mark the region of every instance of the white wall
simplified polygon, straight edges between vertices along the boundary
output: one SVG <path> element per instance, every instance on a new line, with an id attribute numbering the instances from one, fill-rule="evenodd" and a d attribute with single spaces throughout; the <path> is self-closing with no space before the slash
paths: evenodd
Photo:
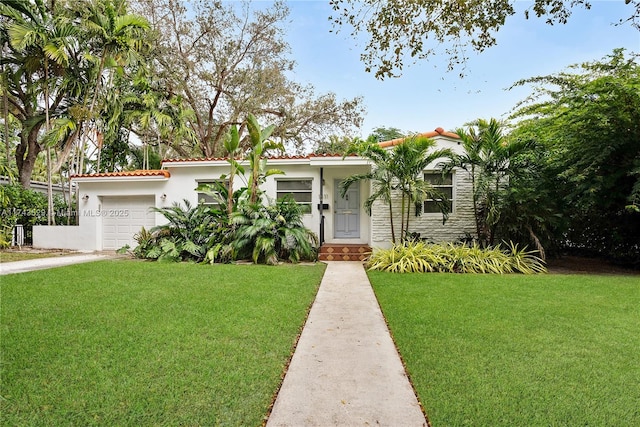
<path id="1" fill-rule="evenodd" d="M 277 195 L 277 181 L 289 179 L 312 179 L 312 192 L 311 213 L 303 215 L 303 222 L 305 226 L 319 236 L 319 232 L 320 216 L 317 207 L 320 201 L 319 172 L 319 168 L 313 168 L 306 164 L 288 165 L 268 164 L 267 169 L 281 169 L 285 174 L 270 175 L 266 180 L 262 187 L 266 197 L 269 202 L 275 202 Z"/>
<path id="2" fill-rule="evenodd" d="M 89 227 L 75 226 L 53 226 L 35 225 L 33 228 L 33 246 L 38 248 L 49 249 L 63 249 L 85 251 L 92 251 L 97 250 L 96 243 L 96 234 Z"/>
<path id="3" fill-rule="evenodd" d="M 98 251 L 102 250 L 102 206 L 102 198 L 106 196 L 155 196 L 155 207 L 163 205 L 161 197 L 165 192 L 165 187 L 168 181 L 162 180 L 139 180 L 114 178 L 107 181 L 103 180 L 98 180 L 90 182 L 78 182 L 80 198 L 78 209 L 78 226 L 34 226 L 33 233 L 33 246 L 40 248 L 53 248 Z M 155 218 L 156 224 L 160 224 L 165 218 L 160 214 L 156 213 Z"/>
<path id="4" fill-rule="evenodd" d="M 409 221 L 409 231 L 420 233 L 420 237 L 435 242 L 447 242 L 456 241 L 465 236 L 465 232 L 471 235 L 476 235 L 472 196 L 472 185 L 470 177 L 465 170 L 456 169 L 453 174 L 454 192 L 454 204 L 453 209 L 444 225 L 442 214 L 438 213 L 424 213 L 416 218 L 412 206 Z M 372 242 L 375 247 L 386 248 L 391 246 L 391 222 L 388 204 L 376 201 L 373 208 L 372 223 Z M 400 195 L 395 200 L 393 206 L 393 217 L 396 240 L 400 239 L 401 218 L 400 216 L 401 208 Z"/>
<path id="5" fill-rule="evenodd" d="M 469 174 L 460 168 L 453 171 L 454 191 L 454 207 L 445 224 L 443 224 L 442 214 L 424 213 L 416 218 L 413 209 L 409 219 L 409 231 L 420 233 L 420 237 L 435 242 L 446 242 L 455 241 L 465 236 L 465 233 L 476 235 L 474 214 L 473 213 L 472 184 Z M 372 224 L 372 246 L 380 248 L 387 248 L 391 246 L 392 239 L 390 214 L 388 204 L 377 201 L 373 205 Z M 464 149 L 457 140 L 443 137 L 434 137 L 438 149 L 448 149 L 459 154 L 464 153 Z M 393 202 L 394 228 L 397 242 L 401 238 L 400 234 L 401 224 L 401 201 L 399 193 Z M 440 159 L 429 165 L 425 170 L 439 170 L 438 163 L 446 159 Z"/>
<path id="6" fill-rule="evenodd" d="M 312 179 L 312 213 L 303 215 L 303 222 L 305 226 L 318 235 L 320 231 L 320 214 L 317 207 L 320 202 L 320 166 L 310 166 L 307 160 L 273 159 L 267 165 L 267 169 L 281 169 L 285 174 L 270 175 L 262 186 L 266 200 L 273 202 L 277 196 L 277 181 L 289 179 Z M 164 187 L 167 197 L 159 206 L 169 206 L 175 202 L 181 202 L 186 198 L 194 205 L 198 202 L 196 189 L 198 180 L 213 180 L 229 173 L 229 165 L 225 161 L 199 165 L 195 163 L 188 165 L 167 163 L 166 168 L 171 172 L 171 177 Z M 333 216 L 335 202 L 334 183 L 335 179 L 343 179 L 354 173 L 364 173 L 368 171 L 368 166 L 362 165 L 343 166 L 339 162 L 337 166 L 324 166 L 323 200 L 329 204 L 329 209 L 324 211 L 325 221 L 325 240 L 329 242 L 334 241 Z M 342 239 L 341 242 L 357 243 L 369 242 L 371 218 L 362 210 L 360 216 L 360 223 L 361 237 L 352 242 Z M 369 195 L 369 184 L 363 181 L 360 185 L 361 205 Z M 247 185 L 247 177 L 236 176 L 234 180 L 234 190 Z M 248 167 L 244 167 L 248 175 Z"/>

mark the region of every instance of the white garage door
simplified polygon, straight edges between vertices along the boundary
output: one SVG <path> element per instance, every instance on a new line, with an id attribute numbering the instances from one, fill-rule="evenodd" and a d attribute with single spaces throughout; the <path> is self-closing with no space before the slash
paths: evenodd
<path id="1" fill-rule="evenodd" d="M 102 219 L 102 236 L 103 250 L 116 250 L 128 244 L 132 248 L 138 246 L 133 236 L 139 232 L 142 227 L 148 229 L 155 226 L 155 213 L 150 210 L 150 207 L 154 206 L 154 196 L 109 197 L 104 196 L 102 200 L 102 207 L 101 211 Z"/>

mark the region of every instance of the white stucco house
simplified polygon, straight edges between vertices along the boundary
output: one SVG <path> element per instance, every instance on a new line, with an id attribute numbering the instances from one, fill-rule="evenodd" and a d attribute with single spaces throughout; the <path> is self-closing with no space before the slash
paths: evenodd
<path id="1" fill-rule="evenodd" d="M 196 190 L 199 184 L 215 181 L 229 172 L 229 163 L 223 158 L 164 159 L 161 170 L 128 171 L 75 176 L 72 181 L 79 187 L 78 226 L 35 226 L 33 234 L 35 247 L 96 251 L 118 249 L 126 245 L 137 246 L 133 236 L 143 227 L 148 229 L 166 220 L 162 215 L 152 211 L 149 207 L 167 207 L 187 199 L 194 205 L 201 201 L 207 202 L 207 198 Z M 365 211 L 362 204 L 371 191 L 368 181 L 353 185 L 343 199 L 339 196 L 338 183 L 351 174 L 368 172 L 372 165 L 365 159 L 357 156 L 313 155 L 268 158 L 268 168 L 282 169 L 286 174 L 269 176 L 262 188 L 266 196 L 273 200 L 288 194 L 305 208 L 304 224 L 318 235 L 323 243 L 367 245 L 371 247 L 387 247 L 392 243 L 388 207 L 378 202 L 374 205 L 371 217 Z M 475 230 L 472 206 L 472 194 L 470 178 L 465 170 L 455 170 L 441 186 L 441 190 L 451 196 L 452 211 L 446 224 L 442 224 L 442 214 L 434 211 L 427 200 L 423 215 L 411 219 L 411 230 L 432 241 L 454 241 Z M 458 135 L 438 129 L 420 135 L 436 140 L 437 148 L 447 148 L 458 152 L 462 151 Z M 403 141 L 399 139 L 380 143 L 384 147 L 391 147 Z M 424 171 L 426 180 L 436 171 L 434 164 Z M 238 187 L 244 185 L 241 179 L 236 179 Z"/>

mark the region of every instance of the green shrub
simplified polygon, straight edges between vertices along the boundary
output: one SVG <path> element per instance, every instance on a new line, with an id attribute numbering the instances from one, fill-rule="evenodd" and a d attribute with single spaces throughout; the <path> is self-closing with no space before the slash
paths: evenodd
<path id="1" fill-rule="evenodd" d="M 209 248 L 223 239 L 226 227 L 226 216 L 221 211 L 206 205 L 201 204 L 193 208 L 189 200 L 184 200 L 184 208 L 179 202 L 165 208 L 153 208 L 153 210 L 160 213 L 167 219 L 167 223 L 154 227 L 150 230 L 143 229 L 138 233 L 134 237 L 138 244 L 133 252 L 136 257 L 164 261 L 203 261 Z"/>
<path id="2" fill-rule="evenodd" d="M 317 259 L 317 236 L 302 224 L 302 211 L 295 201 L 286 198 L 272 205 L 250 204 L 245 201 L 238 204 L 230 219 L 226 211 L 201 204 L 193 208 L 188 200 L 184 200 L 184 207 L 176 203 L 170 207 L 153 209 L 167 219 L 167 223 L 148 230 L 143 229 L 134 236 L 138 244 L 132 252 L 136 257 L 161 261 L 227 262 L 245 259 L 251 259 L 255 263 L 276 264 L 281 260 L 288 260 L 292 262 Z"/>
<path id="3" fill-rule="evenodd" d="M 47 225 L 47 214 L 48 206 L 46 194 L 33 190 L 24 188 L 18 184 L 0 185 L 0 215 L 3 223 L 21 224 L 28 227 L 35 225 Z M 54 195 L 54 214 L 58 217 L 56 223 L 61 223 L 60 217 L 66 214 L 67 205 L 60 195 Z"/>
<path id="4" fill-rule="evenodd" d="M 510 243 L 505 251 L 499 246 L 488 248 L 481 248 L 477 244 L 463 245 L 450 243 L 444 244 L 430 244 L 419 241 L 417 242 L 406 242 L 394 245 L 391 249 L 374 251 L 367 264 L 369 269 L 400 273 L 413 272 L 432 272 L 502 274 L 513 273 L 532 274 L 545 272 L 546 268 L 543 261 L 531 252 Z"/>
<path id="5" fill-rule="evenodd" d="M 231 217 L 232 232 L 229 237 L 229 243 L 217 245 L 208 253 L 207 258 L 210 262 L 226 258 L 234 260 L 243 259 L 252 259 L 254 263 L 276 264 L 281 260 L 288 260 L 292 262 L 317 259 L 317 249 L 318 241 L 316 235 L 305 227 L 302 221 L 302 210 L 296 202 L 289 198 L 284 198 L 271 205 L 251 204 L 247 203 L 241 204 Z"/>

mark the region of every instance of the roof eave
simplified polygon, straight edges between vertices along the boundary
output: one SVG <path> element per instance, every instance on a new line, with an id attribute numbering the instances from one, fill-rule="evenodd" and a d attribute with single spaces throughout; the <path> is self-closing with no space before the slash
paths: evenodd
<path id="1" fill-rule="evenodd" d="M 162 175 L 153 175 L 151 176 L 85 176 L 71 177 L 72 182 L 76 182 L 80 183 L 87 182 L 131 182 L 154 181 L 165 181 L 169 180 L 169 177 Z"/>

